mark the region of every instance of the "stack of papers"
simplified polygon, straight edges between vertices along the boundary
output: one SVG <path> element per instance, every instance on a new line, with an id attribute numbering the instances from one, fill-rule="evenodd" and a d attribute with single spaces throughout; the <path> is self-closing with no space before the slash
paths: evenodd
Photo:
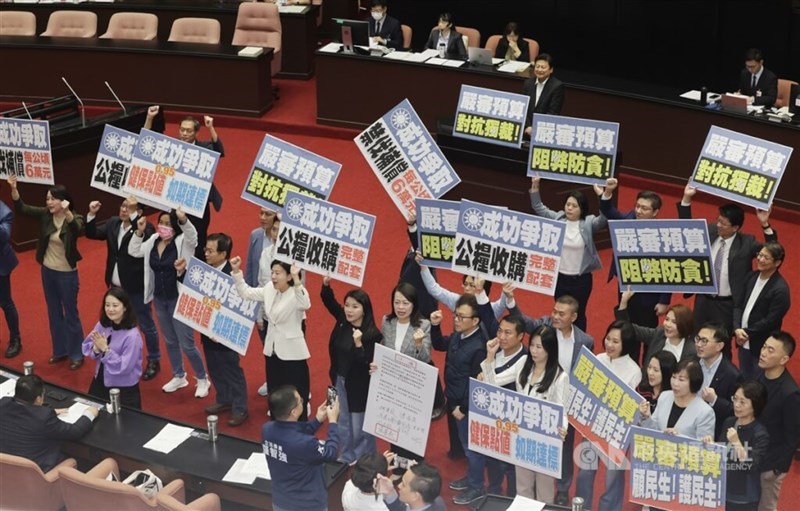
<path id="1" fill-rule="evenodd" d="M 255 58 L 263 53 L 263 48 L 261 47 L 247 46 L 239 51 L 237 55 L 244 57 Z"/>
<path id="2" fill-rule="evenodd" d="M 504 64 L 498 67 L 498 71 L 510 73 L 516 73 L 521 72 L 526 70 L 531 66 L 530 62 L 509 61 Z"/>
<path id="3" fill-rule="evenodd" d="M 143 447 L 167 454 L 173 450 L 190 437 L 193 430 L 192 428 L 179 426 L 172 424 L 166 424 L 158 434 L 145 444 Z"/>
<path id="4" fill-rule="evenodd" d="M 264 452 L 255 452 L 247 459 L 237 459 L 223 478 L 223 481 L 244 484 L 252 484 L 257 477 L 270 480 L 271 476 Z"/>
<path id="5" fill-rule="evenodd" d="M 71 424 L 74 424 L 83 414 L 90 406 L 84 403 L 76 402 L 68 408 L 66 413 L 59 414 L 58 417 L 61 421 Z"/>
<path id="6" fill-rule="evenodd" d="M 303 13 L 307 7 L 303 5 L 279 5 L 279 13 Z"/>
<path id="7" fill-rule="evenodd" d="M 331 42 L 319 49 L 320 52 L 331 53 L 336 53 L 340 50 L 342 45 L 339 43 Z"/>
<path id="8" fill-rule="evenodd" d="M 0 398 L 5 397 L 13 397 L 15 394 L 16 379 L 8 379 L 1 384 L 0 385 Z"/>
<path id="9" fill-rule="evenodd" d="M 445 59 L 435 57 L 429 59 L 425 61 L 425 63 L 435 65 L 439 65 L 449 67 L 459 67 L 463 65 L 464 61 L 459 60 Z"/>

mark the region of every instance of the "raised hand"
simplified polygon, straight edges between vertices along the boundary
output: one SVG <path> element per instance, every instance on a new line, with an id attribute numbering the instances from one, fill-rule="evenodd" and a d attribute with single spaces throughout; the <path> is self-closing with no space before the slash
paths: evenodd
<path id="1" fill-rule="evenodd" d="M 160 107 L 157 105 L 153 105 L 148 108 L 147 113 L 147 118 L 152 119 L 159 113 Z"/>
<path id="2" fill-rule="evenodd" d="M 231 258 L 229 262 L 230 262 L 232 270 L 232 272 L 236 272 L 240 271 L 242 260 L 240 256 L 236 256 L 232 258 Z"/>
<path id="3" fill-rule="evenodd" d="M 432 326 L 437 326 L 441 324 L 443 316 L 441 312 L 442 311 L 436 310 L 431 314 L 430 318 L 430 322 Z"/>
<path id="4" fill-rule="evenodd" d="M 96 201 L 91 201 L 89 205 L 89 213 L 93 215 L 96 215 L 102 207 L 102 203 L 99 201 L 94 200 Z"/>

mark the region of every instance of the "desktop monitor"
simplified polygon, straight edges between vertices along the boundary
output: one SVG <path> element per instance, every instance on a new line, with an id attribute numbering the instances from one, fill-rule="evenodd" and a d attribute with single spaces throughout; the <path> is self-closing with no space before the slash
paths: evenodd
<path id="1" fill-rule="evenodd" d="M 356 46 L 369 47 L 369 23 L 366 21 L 333 18 L 333 20 L 339 27 L 338 34 L 340 38 L 339 42 L 343 45 L 345 52 L 353 53 Z"/>

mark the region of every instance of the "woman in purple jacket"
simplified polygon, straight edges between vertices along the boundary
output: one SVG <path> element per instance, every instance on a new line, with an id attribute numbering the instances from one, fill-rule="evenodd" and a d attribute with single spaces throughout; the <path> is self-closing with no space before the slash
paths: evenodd
<path id="1" fill-rule="evenodd" d="M 129 296 L 122 288 L 112 287 L 105 293 L 98 323 L 82 343 L 82 350 L 84 355 L 96 361 L 95 373 L 87 393 L 105 401 L 109 401 L 109 389 L 117 387 L 120 391 L 121 405 L 141 410 L 141 398 L 139 384 L 142 373 L 142 360 L 143 340 L 137 325 L 137 318 Z"/>

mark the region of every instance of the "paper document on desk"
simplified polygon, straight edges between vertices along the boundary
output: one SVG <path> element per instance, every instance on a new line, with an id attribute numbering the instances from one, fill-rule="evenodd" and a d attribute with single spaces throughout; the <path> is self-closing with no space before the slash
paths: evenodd
<path id="1" fill-rule="evenodd" d="M 246 472 L 243 470 L 249 460 L 243 459 L 237 459 L 222 479 L 222 481 L 227 482 L 243 484 L 251 484 L 255 481 L 256 475 L 252 473 Z"/>
<path id="2" fill-rule="evenodd" d="M 0 385 L 0 398 L 5 397 L 13 397 L 15 394 L 16 379 L 8 379 L 1 384 Z"/>
<path id="3" fill-rule="evenodd" d="M 242 473 L 252 474 L 256 477 L 270 480 L 271 476 L 267 461 L 264 452 L 254 452 L 246 461 L 245 465 L 242 469 Z"/>
<path id="4" fill-rule="evenodd" d="M 492 61 L 492 65 L 496 65 L 500 64 L 506 60 L 502 58 L 494 58 L 494 57 L 490 60 Z"/>
<path id="5" fill-rule="evenodd" d="M 304 12 L 307 6 L 301 5 L 282 5 L 278 7 L 280 13 L 294 13 L 299 14 Z"/>
<path id="6" fill-rule="evenodd" d="M 418 63 L 424 62 L 428 60 L 432 57 L 438 56 L 438 52 L 434 50 L 426 50 L 425 52 L 417 53 L 410 53 L 406 58 L 402 59 L 409 62 L 420 62 Z M 428 52 L 433 52 L 433 55 L 432 55 Z"/>
<path id="7" fill-rule="evenodd" d="M 168 454 L 186 440 L 188 439 L 193 431 L 193 428 L 179 426 L 172 424 L 168 424 L 163 427 L 161 431 L 142 447 Z"/>
<path id="8" fill-rule="evenodd" d="M 510 73 L 514 73 L 521 72 L 526 70 L 531 66 L 530 62 L 509 61 L 504 64 L 498 67 L 498 71 Z"/>
<path id="9" fill-rule="evenodd" d="M 67 412 L 60 414 L 58 414 L 58 418 L 62 421 L 70 424 L 74 424 L 83 414 L 90 406 L 83 403 L 76 402 L 71 406 L 67 409 Z"/>
<path id="10" fill-rule="evenodd" d="M 434 65 L 439 65 L 449 67 L 459 67 L 464 64 L 464 61 L 448 59 L 444 59 L 436 57 L 427 60 L 426 63 Z"/>
<path id="11" fill-rule="evenodd" d="M 340 50 L 342 45 L 340 43 L 332 42 L 331 42 L 319 49 L 320 52 L 331 53 L 336 53 Z"/>
<path id="12" fill-rule="evenodd" d="M 414 54 L 410 52 L 399 51 L 395 51 L 384 55 L 384 58 L 388 59 L 397 60 L 406 60 Z"/>
<path id="13" fill-rule="evenodd" d="M 511 504 L 507 509 L 507 511 L 542 511 L 546 504 L 542 502 L 535 500 L 519 495 L 517 495 Z"/>
<path id="14" fill-rule="evenodd" d="M 750 113 L 756 112 L 757 113 L 761 113 L 764 109 L 764 105 L 748 105 L 747 108 L 747 112 Z"/>

